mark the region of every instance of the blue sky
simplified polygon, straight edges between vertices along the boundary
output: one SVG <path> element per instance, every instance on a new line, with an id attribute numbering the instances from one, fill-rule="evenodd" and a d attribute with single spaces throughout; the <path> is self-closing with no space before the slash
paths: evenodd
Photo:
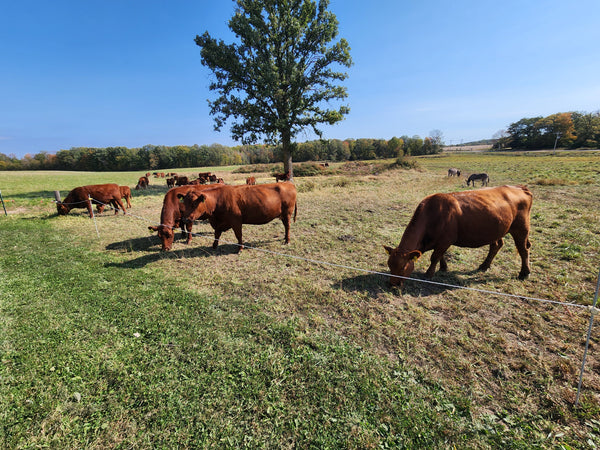
<path id="1" fill-rule="evenodd" d="M 390 0 L 331 0 L 329 8 L 339 19 L 340 36 L 349 41 L 354 65 L 347 71 L 350 113 L 343 122 L 323 128 L 325 138 L 389 138 L 403 135 L 427 137 L 432 130 L 440 130 L 448 144 L 488 138 L 519 119 L 569 111 L 593 112 L 600 109 L 600 0 L 555 1 L 529 0 L 430 0 L 412 1 Z M 3 3 L 0 26 L 0 153 L 22 156 L 77 147 L 213 144 L 235 145 L 227 128 L 215 133 L 208 108 L 210 74 L 202 65 L 194 37 L 208 30 L 212 36 L 233 42 L 227 25 L 236 3 L 228 0 L 104 0 L 66 1 L 13 0 Z M 315 138 L 307 132 L 298 136 L 299 141 Z"/>

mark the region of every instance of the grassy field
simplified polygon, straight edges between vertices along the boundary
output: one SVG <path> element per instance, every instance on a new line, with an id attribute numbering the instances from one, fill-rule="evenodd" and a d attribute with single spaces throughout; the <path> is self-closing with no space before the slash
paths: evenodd
<path id="1" fill-rule="evenodd" d="M 321 176 L 297 178 L 298 214 L 289 246 L 283 245 L 283 226 L 279 220 L 263 226 L 244 226 L 244 241 L 252 248 L 237 254 L 232 231 L 226 232 L 218 249 L 213 251 L 211 226 L 198 222 L 191 245 L 178 240 L 170 253 L 160 252 L 160 240 L 147 229 L 158 222 L 166 183 L 153 178 L 147 191 L 133 191 L 133 206 L 126 217 L 106 211 L 95 219 L 99 233 L 83 208 L 57 217 L 53 191 L 60 190 L 63 198 L 74 186 L 108 181 L 135 187 L 139 173 L 0 172 L 0 186 L 9 214 L 0 218 L 0 447 L 5 448 L 507 448 L 593 448 L 600 445 L 600 360 L 597 325 L 593 329 L 579 407 L 574 406 L 590 313 L 584 308 L 551 304 L 518 296 L 587 305 L 592 303 L 600 262 L 600 152 L 457 154 L 418 158 L 414 169 L 390 168 L 389 162 L 335 164 Z M 523 282 L 516 279 L 521 264 L 510 236 L 487 273 L 475 272 L 487 249 L 450 248 L 449 271 L 433 278 L 452 287 L 421 283 L 429 255 L 418 262 L 414 275 L 401 292 L 388 286 L 385 245 L 396 246 L 418 202 L 431 193 L 464 190 L 468 173 L 488 171 L 492 185 L 527 184 L 534 194 L 531 236 L 531 277 Z M 228 183 L 241 184 L 248 174 L 236 174 L 229 168 L 209 168 Z M 462 169 L 461 179 L 446 177 L 449 166 Z M 254 173 L 259 183 L 273 182 L 268 173 Z M 188 175 L 203 168 L 178 171 Z"/>

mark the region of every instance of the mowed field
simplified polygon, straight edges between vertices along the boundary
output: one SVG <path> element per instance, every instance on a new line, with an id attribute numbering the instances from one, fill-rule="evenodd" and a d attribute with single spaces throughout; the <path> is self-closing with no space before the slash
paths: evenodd
<path id="1" fill-rule="evenodd" d="M 224 233 L 218 250 L 212 250 L 213 232 L 208 223 L 197 222 L 190 246 L 177 239 L 172 252 L 160 252 L 160 241 L 147 227 L 158 223 L 166 187 L 164 179 L 151 178 L 147 191 L 133 191 L 132 207 L 125 216 L 108 210 L 91 221 L 84 208 L 58 217 L 52 192 L 59 189 L 63 199 L 74 186 L 110 182 L 134 187 L 141 173 L 0 172 L 0 187 L 9 215 L 0 217 L 0 447 L 11 448 L 589 448 L 600 445 L 600 356 L 598 322 L 593 329 L 578 408 L 574 404 L 591 313 L 583 306 L 592 304 L 600 263 L 600 152 L 457 154 L 415 158 L 414 169 L 391 166 L 392 161 L 336 163 L 320 176 L 297 177 L 298 213 L 289 245 L 284 245 L 282 221 L 242 228 L 247 249 L 238 254 L 232 230 Z M 414 274 L 401 291 L 390 287 L 384 245 L 396 246 L 417 204 L 430 193 L 466 190 L 466 175 L 487 171 L 491 185 L 526 184 L 534 194 L 531 222 L 531 276 L 524 282 L 516 278 L 521 264 L 510 235 L 487 273 L 476 272 L 488 249 L 450 248 L 447 273 L 437 273 L 432 280 L 446 285 L 423 283 L 430 253 L 417 262 Z M 249 174 L 233 173 L 234 167 L 171 169 L 182 174 L 211 170 L 230 184 L 242 184 Z M 267 172 L 252 172 L 259 184 L 275 181 Z M 447 178 L 449 167 L 461 168 L 461 178 Z"/>

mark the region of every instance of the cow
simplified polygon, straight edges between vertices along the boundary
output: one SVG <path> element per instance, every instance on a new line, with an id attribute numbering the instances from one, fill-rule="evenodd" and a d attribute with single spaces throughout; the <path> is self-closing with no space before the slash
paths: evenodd
<path id="1" fill-rule="evenodd" d="M 389 255 L 388 266 L 393 276 L 407 277 L 414 271 L 414 264 L 426 251 L 433 250 L 430 265 L 426 272 L 426 277 L 430 278 L 434 275 L 437 263 L 440 262 L 440 271 L 447 271 L 447 265 L 444 255 L 450 246 L 474 248 L 490 245 L 488 255 L 477 270 L 485 271 L 489 268 L 495 256 L 503 245 L 503 237 L 507 234 L 511 234 L 521 259 L 521 268 L 518 278 L 522 280 L 530 275 L 529 260 L 529 247 L 530 213 L 533 195 L 526 186 L 503 186 L 499 187 L 443 194 L 439 193 L 431 195 L 422 200 L 415 211 L 405 231 L 397 248 L 383 246 Z M 402 287 L 403 282 L 401 278 L 391 277 L 391 285 Z"/>
<path id="2" fill-rule="evenodd" d="M 246 184 L 249 185 L 256 185 L 256 180 L 254 176 L 251 176 L 246 178 Z"/>
<path id="3" fill-rule="evenodd" d="M 473 174 L 469 176 L 467 181 L 467 185 L 468 187 L 471 182 L 474 188 L 475 186 L 475 180 L 481 180 L 482 183 L 481 186 L 487 186 L 489 183 L 489 177 L 487 173 L 479 173 L 477 174 Z"/>
<path id="4" fill-rule="evenodd" d="M 108 184 L 88 185 L 74 188 L 62 202 L 57 202 L 57 210 L 59 215 L 67 215 L 71 209 L 78 208 L 87 208 L 90 216 L 93 217 L 92 204 L 111 204 L 115 209 L 115 214 L 118 214 L 118 208 L 122 209 L 124 214 L 126 214 L 126 210 L 121 200 L 121 193 L 117 184 Z"/>
<path id="5" fill-rule="evenodd" d="M 206 189 L 210 186 L 203 186 L 185 185 L 168 190 L 163 200 L 163 205 L 161 213 L 160 224 L 156 226 L 150 226 L 148 227 L 151 232 L 157 232 L 162 244 L 162 251 L 169 251 L 172 247 L 176 228 L 181 228 L 182 234 L 182 238 L 186 238 L 186 244 L 190 243 L 192 239 L 192 222 L 184 224 L 181 220 L 183 211 L 183 206 L 178 197 L 179 194 L 185 194 L 190 191 Z"/>
<path id="6" fill-rule="evenodd" d="M 207 178 L 210 183 L 216 183 L 218 180 L 217 176 L 214 174 L 209 174 L 209 176 Z"/>
<path id="7" fill-rule="evenodd" d="M 460 171 L 460 170 L 455 168 L 452 168 L 448 169 L 448 177 L 457 176 L 455 177 L 460 177 L 461 172 Z"/>
<path id="8" fill-rule="evenodd" d="M 198 178 L 203 178 L 207 180 L 208 180 L 211 175 L 212 175 L 211 172 L 202 172 L 198 174 Z"/>
<path id="9" fill-rule="evenodd" d="M 173 188 L 175 185 L 175 178 L 168 178 L 167 177 L 166 182 L 168 188 Z"/>
<path id="10" fill-rule="evenodd" d="M 215 239 L 213 243 L 213 249 L 217 248 L 220 236 L 225 231 L 233 229 L 239 245 L 238 252 L 243 248 L 242 231 L 242 224 L 265 224 L 277 218 L 281 219 L 285 229 L 285 244 L 290 242 L 290 225 L 292 214 L 295 222 L 297 211 L 296 198 L 297 194 L 296 187 L 291 183 L 278 184 L 271 183 L 258 185 L 222 185 L 218 188 L 208 189 L 201 192 L 191 191 L 184 195 L 179 195 L 184 205 L 184 221 L 189 222 L 198 219 L 208 219 L 215 232 Z"/>
<path id="11" fill-rule="evenodd" d="M 175 181 L 176 186 L 182 186 L 187 185 L 189 184 L 189 180 L 187 176 L 177 176 L 176 178 L 175 176 L 176 183 Z"/>
<path id="12" fill-rule="evenodd" d="M 127 186 L 119 186 L 119 188 L 121 195 L 121 199 L 125 199 L 126 200 L 127 208 L 131 208 L 131 191 L 129 187 Z M 97 204 L 96 208 L 98 213 L 102 213 L 106 205 L 104 204 Z"/>
<path id="13" fill-rule="evenodd" d="M 276 173 L 272 176 L 274 176 L 276 180 L 276 182 L 283 181 L 289 181 L 291 177 L 289 169 L 286 173 Z"/>
<path id="14" fill-rule="evenodd" d="M 143 176 L 139 178 L 137 185 L 136 184 L 135 190 L 144 189 L 146 189 L 149 184 L 149 180 L 147 176 Z"/>

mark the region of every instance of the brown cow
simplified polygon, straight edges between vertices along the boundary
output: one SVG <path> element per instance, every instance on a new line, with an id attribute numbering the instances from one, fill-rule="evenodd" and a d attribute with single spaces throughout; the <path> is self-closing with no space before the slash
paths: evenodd
<path id="1" fill-rule="evenodd" d="M 131 191 L 129 187 L 127 186 L 119 186 L 119 188 L 121 195 L 121 199 L 125 198 L 128 209 L 132 207 L 131 202 Z M 102 213 L 106 205 L 104 204 L 97 204 L 96 208 L 98 213 Z"/>
<path id="2" fill-rule="evenodd" d="M 256 180 L 254 176 L 251 176 L 246 178 L 246 184 L 249 185 L 256 185 Z"/>
<path id="3" fill-rule="evenodd" d="M 167 178 L 166 183 L 168 188 L 171 188 L 175 186 L 175 178 Z"/>
<path id="4" fill-rule="evenodd" d="M 59 215 L 67 215 L 71 209 L 78 208 L 87 208 L 90 216 L 93 217 L 92 204 L 111 204 L 115 209 L 115 214 L 118 214 L 118 208 L 122 209 L 124 214 L 126 214 L 126 210 L 121 200 L 121 193 L 117 184 L 101 184 L 97 185 L 89 185 L 73 188 L 63 202 L 57 202 L 57 210 Z"/>
<path id="5" fill-rule="evenodd" d="M 208 180 L 211 175 L 212 175 L 211 172 L 202 172 L 198 174 L 198 178 L 203 178 L 207 180 Z"/>
<path id="6" fill-rule="evenodd" d="M 192 221 L 198 219 L 208 219 L 215 232 L 214 249 L 218 246 L 219 239 L 222 233 L 232 228 L 238 241 L 239 247 L 238 251 L 243 248 L 242 231 L 242 224 L 265 224 L 277 218 L 282 220 L 285 230 L 285 244 L 290 242 L 290 225 L 292 214 L 295 222 L 297 210 L 296 198 L 297 194 L 295 186 L 291 183 L 280 184 L 272 183 L 252 186 L 246 185 L 225 185 L 200 192 L 191 191 L 185 195 L 179 195 L 185 205 L 184 221 Z"/>
<path id="7" fill-rule="evenodd" d="M 176 186 L 182 186 L 187 185 L 189 184 L 189 180 L 187 176 L 175 176 L 176 182 L 175 181 Z"/>
<path id="8" fill-rule="evenodd" d="M 384 246 L 389 255 L 388 265 L 392 274 L 402 277 L 408 277 L 414 269 L 414 263 L 424 252 L 432 250 L 431 263 L 426 273 L 427 278 L 433 277 L 438 261 L 442 271 L 448 270 L 444 256 L 450 245 L 473 248 L 489 245 L 489 253 L 477 270 L 484 271 L 488 269 L 497 253 L 503 245 L 503 237 L 507 234 L 511 234 L 522 261 L 519 279 L 526 279 L 530 272 L 529 263 L 529 247 L 530 212 L 532 204 L 532 194 L 526 186 L 501 186 L 470 191 L 430 195 L 420 202 L 396 249 Z M 403 286 L 403 279 L 392 277 L 391 284 Z"/>
<path id="9" fill-rule="evenodd" d="M 286 173 L 278 173 L 274 174 L 276 181 L 277 182 L 281 180 L 282 181 L 289 181 L 291 176 L 290 173 L 289 169 Z"/>
<path id="10" fill-rule="evenodd" d="M 141 188 L 144 189 L 146 189 L 149 184 L 149 180 L 147 176 L 143 176 L 141 177 L 140 177 L 136 186 L 135 189 L 138 190 Z"/>
<path id="11" fill-rule="evenodd" d="M 156 231 L 162 243 L 162 250 L 167 251 L 171 249 L 174 239 L 175 229 L 179 227 L 182 232 L 182 238 L 186 237 L 186 244 L 190 243 L 192 239 L 192 222 L 184 224 L 181 220 L 183 210 L 183 206 L 178 197 L 179 193 L 185 195 L 190 191 L 207 189 L 208 188 L 215 188 L 212 186 L 202 186 L 186 185 L 170 189 L 165 195 L 162 208 L 160 222 L 159 226 L 149 226 L 149 231 Z"/>

